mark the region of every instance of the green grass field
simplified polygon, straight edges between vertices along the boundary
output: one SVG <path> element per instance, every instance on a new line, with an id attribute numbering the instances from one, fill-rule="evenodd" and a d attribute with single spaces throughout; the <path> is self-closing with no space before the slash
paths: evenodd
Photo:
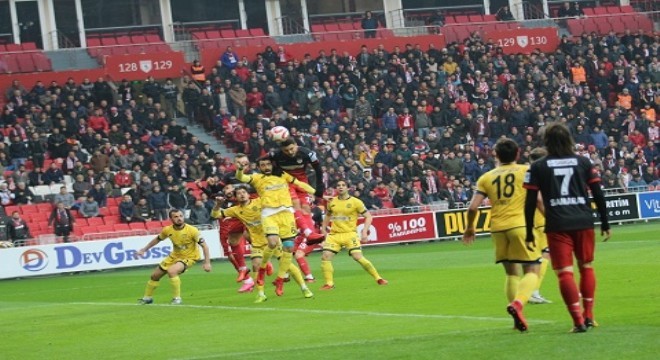
<path id="1" fill-rule="evenodd" d="M 238 294 L 234 271 L 227 262 L 214 262 L 213 273 L 205 274 L 199 265 L 182 276 L 184 306 L 171 306 L 169 284 L 165 279 L 155 295 L 156 305 L 136 306 L 152 268 L 148 268 L 4 281 L 0 281 L 0 322 L 3 326 L 0 359 L 403 359 L 657 359 L 660 348 L 660 296 L 659 275 L 660 222 L 613 227 L 614 237 L 609 243 L 598 243 L 596 258 L 597 290 L 596 317 L 601 326 L 585 334 L 568 334 L 572 324 L 559 295 L 556 277 L 549 271 L 541 292 L 554 304 L 527 306 L 525 312 L 531 328 L 525 335 L 512 330 L 512 320 L 505 311 L 504 278 L 501 266 L 493 264 L 491 242 L 483 237 L 471 248 L 454 241 L 367 248 L 365 254 L 391 283 L 387 286 L 379 286 L 343 252 L 335 258 L 336 289 L 330 292 L 319 292 L 322 281 L 311 284 L 316 298 L 305 300 L 293 282 L 286 285 L 284 297 L 275 297 L 272 286 L 267 286 L 268 302 L 253 305 L 254 294 Z M 308 258 L 317 278 L 321 278 L 319 253 Z"/>

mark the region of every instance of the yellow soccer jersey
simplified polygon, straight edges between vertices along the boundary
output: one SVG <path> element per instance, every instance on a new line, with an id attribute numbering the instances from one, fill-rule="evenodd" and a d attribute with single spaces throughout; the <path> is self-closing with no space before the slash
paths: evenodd
<path id="1" fill-rule="evenodd" d="M 477 183 L 477 191 L 490 199 L 492 204 L 491 215 L 491 231 L 495 232 L 507 230 L 512 228 L 525 226 L 524 208 L 526 196 L 526 191 L 523 187 L 524 178 L 529 166 L 514 164 L 508 164 L 499 166 L 481 176 Z"/>
<path id="2" fill-rule="evenodd" d="M 340 199 L 337 197 L 331 199 L 327 206 L 327 216 L 330 216 L 331 226 L 330 234 L 349 233 L 355 233 L 357 230 L 357 222 L 358 216 L 367 212 L 367 210 L 363 202 L 359 199 L 352 196 L 345 200 Z"/>
<path id="3" fill-rule="evenodd" d="M 198 229 L 191 225 L 185 224 L 182 229 L 176 229 L 171 225 L 164 227 L 160 234 L 158 235 L 158 239 L 162 241 L 169 237 L 172 242 L 173 246 L 172 256 L 196 260 L 200 260 L 200 254 L 198 244 L 201 239 L 201 235 Z"/>
<path id="4" fill-rule="evenodd" d="M 249 203 L 245 205 L 236 205 L 226 209 L 212 210 L 211 217 L 218 218 L 220 213 L 225 217 L 232 217 L 240 220 L 247 228 L 251 238 L 252 244 L 261 244 L 266 243 L 266 239 L 261 220 L 261 215 L 262 205 L 261 198 L 251 199 Z"/>
<path id="5" fill-rule="evenodd" d="M 544 215 L 542 214 L 540 210 L 537 209 L 535 212 L 534 217 L 534 228 L 544 227 L 545 225 L 546 220 Z"/>
<path id="6" fill-rule="evenodd" d="M 293 183 L 295 179 L 294 177 L 287 173 L 283 173 L 282 176 L 258 174 L 244 175 L 240 178 L 237 177 L 239 181 L 246 182 L 253 186 L 262 200 L 263 207 L 271 208 L 286 207 L 293 207 L 289 189 L 289 183 Z"/>

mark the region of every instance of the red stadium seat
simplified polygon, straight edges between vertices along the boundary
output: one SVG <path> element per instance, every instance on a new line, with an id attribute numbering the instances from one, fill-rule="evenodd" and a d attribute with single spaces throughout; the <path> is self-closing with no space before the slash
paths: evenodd
<path id="1" fill-rule="evenodd" d="M 145 223 L 141 222 L 134 222 L 129 224 L 129 228 L 132 230 L 145 230 Z"/>
<path id="2" fill-rule="evenodd" d="M 251 28 L 250 30 L 249 28 L 250 35 L 255 36 L 265 36 L 265 33 L 263 28 Z"/>
<path id="3" fill-rule="evenodd" d="M 114 224 L 113 227 L 114 231 L 118 231 L 116 232 L 122 231 L 126 231 L 130 230 L 129 224 L 119 223 L 118 224 Z"/>
<path id="4" fill-rule="evenodd" d="M 246 38 L 251 36 L 250 31 L 246 29 L 237 29 L 235 32 L 236 36 L 241 38 L 245 37 Z"/>
<path id="5" fill-rule="evenodd" d="M 103 218 L 99 217 L 92 217 L 87 219 L 87 222 L 89 226 L 99 226 L 104 225 L 104 223 Z"/>
<path id="6" fill-rule="evenodd" d="M 220 37 L 225 38 L 235 38 L 236 36 L 236 35 L 233 29 L 224 29 L 220 30 Z"/>

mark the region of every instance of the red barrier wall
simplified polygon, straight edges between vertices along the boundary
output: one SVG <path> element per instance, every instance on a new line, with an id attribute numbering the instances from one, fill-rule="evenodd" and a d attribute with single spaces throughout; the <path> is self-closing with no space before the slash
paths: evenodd
<path id="1" fill-rule="evenodd" d="M 541 52 L 547 53 L 554 52 L 559 45 L 559 40 L 557 28 L 547 27 L 545 28 L 523 28 L 504 30 L 486 32 L 484 36 L 484 40 L 492 40 L 497 46 L 501 47 L 506 54 L 514 54 L 521 53 L 528 54 L 535 50 L 540 49 Z"/>

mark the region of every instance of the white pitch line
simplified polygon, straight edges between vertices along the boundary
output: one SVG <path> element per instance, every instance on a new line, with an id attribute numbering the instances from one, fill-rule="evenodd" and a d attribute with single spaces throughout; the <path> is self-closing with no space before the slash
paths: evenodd
<path id="1" fill-rule="evenodd" d="M 326 349 L 329 347 L 359 346 L 364 345 L 384 343 L 388 343 L 399 340 L 409 341 L 412 340 L 418 340 L 426 338 L 435 338 L 450 335 L 456 335 L 501 329 L 500 327 L 496 328 L 482 328 L 470 330 L 459 330 L 416 335 L 399 337 L 379 338 L 379 339 L 338 342 L 296 347 L 287 346 L 286 348 L 282 349 L 258 350 L 245 352 L 221 353 L 209 355 L 181 358 L 174 358 L 170 360 L 200 360 L 248 356 L 252 355 L 280 353 L 285 352 L 295 354 L 301 351 L 306 351 L 320 349 Z"/>
<path id="2" fill-rule="evenodd" d="M 186 304 L 178 305 L 160 304 L 140 305 L 124 303 L 80 302 L 67 303 L 67 304 L 76 305 L 101 306 L 141 306 L 156 307 L 179 308 L 208 309 L 215 309 L 237 311 L 276 312 L 286 312 L 310 314 L 337 315 L 352 315 L 363 316 L 386 317 L 412 318 L 433 319 L 458 319 L 476 321 L 491 321 L 502 322 L 504 321 L 511 322 L 511 317 L 491 317 L 473 316 L 455 315 L 433 314 L 395 313 L 374 312 L 366 311 L 336 310 L 301 309 L 291 308 L 253 307 L 218 306 L 210 305 L 190 305 Z M 554 321 L 540 320 L 528 320 L 528 322 L 538 324 L 547 324 L 554 323 Z"/>

